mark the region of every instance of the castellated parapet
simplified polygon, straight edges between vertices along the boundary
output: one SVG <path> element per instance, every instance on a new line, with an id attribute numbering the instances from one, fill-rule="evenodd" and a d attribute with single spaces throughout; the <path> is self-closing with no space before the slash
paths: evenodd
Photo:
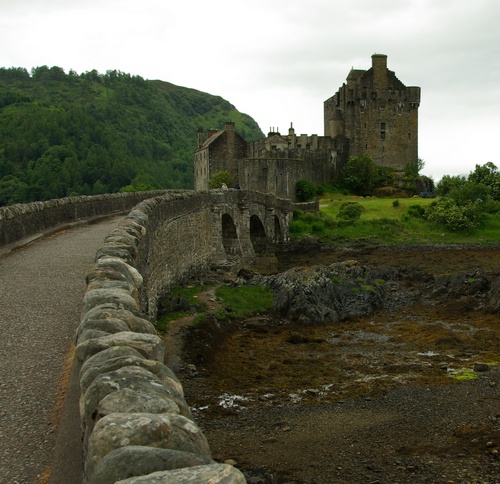
<path id="1" fill-rule="evenodd" d="M 307 180 L 317 184 L 327 183 L 340 173 L 349 157 L 369 154 L 377 165 L 402 171 L 409 165 L 418 165 L 418 109 L 420 102 L 420 87 L 406 87 L 387 66 L 387 55 L 373 54 L 372 67 L 367 70 L 352 69 L 343 85 L 339 88 L 336 94 L 324 102 L 324 136 L 302 134 L 297 136 L 291 124 L 287 135 L 282 135 L 278 130 L 270 129 L 267 137 L 257 141 L 248 143 L 235 131 L 234 123 L 227 123 L 223 131 L 198 131 L 198 148 L 195 153 L 195 190 L 206 190 L 213 175 L 222 171 L 228 171 L 235 181 L 235 185 L 245 189 L 261 191 L 278 196 L 295 200 L 295 186 L 298 180 Z"/>

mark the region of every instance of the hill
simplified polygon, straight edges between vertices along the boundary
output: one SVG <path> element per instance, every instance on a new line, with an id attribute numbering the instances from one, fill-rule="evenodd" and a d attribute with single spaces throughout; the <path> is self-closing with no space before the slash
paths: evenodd
<path id="1" fill-rule="evenodd" d="M 238 111 L 232 104 L 220 97 L 157 80 L 146 80 L 141 77 L 114 70 L 101 74 L 94 70 L 80 74 L 72 71 L 66 74 L 62 68 L 42 66 L 32 69 L 30 74 L 25 68 L 0 68 L 0 205 L 50 199 L 74 195 L 88 195 L 129 190 L 160 188 L 193 188 L 193 163 L 198 128 L 221 129 L 226 121 L 233 121 L 238 132 L 249 141 L 261 138 L 263 134 L 256 122 L 249 116 Z"/>

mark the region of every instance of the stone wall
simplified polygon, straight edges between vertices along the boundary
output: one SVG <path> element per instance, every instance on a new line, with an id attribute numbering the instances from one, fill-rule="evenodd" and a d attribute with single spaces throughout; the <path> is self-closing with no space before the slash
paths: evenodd
<path id="1" fill-rule="evenodd" d="M 165 193 L 164 191 L 144 192 L 107 194 L 94 196 L 82 196 L 72 197 L 0 207 L 0 246 L 9 244 L 60 225 L 77 222 L 84 219 L 88 220 L 99 216 L 128 211 L 144 199 Z"/>
<path id="2" fill-rule="evenodd" d="M 231 216 L 241 237 L 242 257 L 251 250 L 249 219 L 258 215 L 265 227 L 272 227 L 278 220 L 286 221 L 296 206 L 288 200 L 280 200 L 268 195 L 237 190 L 208 192 L 178 192 L 146 200 L 134 207 L 118 228 L 111 232 L 97 253 L 95 265 L 87 277 L 87 290 L 83 301 L 82 320 L 76 335 L 76 361 L 80 368 L 81 399 L 80 404 L 85 460 L 84 480 L 85 484 L 181 482 L 246 483 L 242 473 L 232 466 L 213 462 L 206 438 L 192 418 L 189 406 L 184 398 L 182 385 L 169 367 L 164 364 L 165 348 L 153 325 L 158 296 L 197 272 L 208 267 L 214 259 L 218 260 L 224 253 L 222 238 L 222 216 Z M 317 210 L 317 203 L 299 207 Z"/>

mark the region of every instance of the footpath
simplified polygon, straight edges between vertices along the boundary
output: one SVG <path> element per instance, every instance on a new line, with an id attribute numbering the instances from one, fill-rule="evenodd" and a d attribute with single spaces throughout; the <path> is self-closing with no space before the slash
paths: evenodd
<path id="1" fill-rule="evenodd" d="M 76 371 L 72 364 L 73 337 L 80 320 L 82 301 L 85 290 L 85 275 L 93 263 L 95 254 L 107 235 L 118 225 L 123 217 L 119 216 L 94 223 L 74 224 L 31 237 L 11 246 L 0 248 L 0 439 L 0 481 L 12 484 L 82 484 L 82 455 L 78 404 L 79 392 Z"/>

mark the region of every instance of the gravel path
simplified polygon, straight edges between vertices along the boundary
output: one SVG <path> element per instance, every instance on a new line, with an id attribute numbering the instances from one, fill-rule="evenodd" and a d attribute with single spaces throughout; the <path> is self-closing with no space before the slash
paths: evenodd
<path id="1" fill-rule="evenodd" d="M 46 237 L 24 248 L 12 252 L 0 260 L 0 481 L 11 484 L 18 483 L 42 483 L 48 481 L 53 463 L 54 450 L 57 446 L 58 428 L 57 407 L 61 400 L 64 370 L 70 357 L 74 333 L 79 323 L 82 299 L 85 291 L 85 275 L 93 261 L 94 255 L 106 236 L 120 222 L 121 216 L 92 225 L 84 225 Z M 81 456 L 75 455 L 72 475 L 67 478 L 66 483 L 81 482 Z M 80 422 L 73 422 L 78 428 Z"/>

